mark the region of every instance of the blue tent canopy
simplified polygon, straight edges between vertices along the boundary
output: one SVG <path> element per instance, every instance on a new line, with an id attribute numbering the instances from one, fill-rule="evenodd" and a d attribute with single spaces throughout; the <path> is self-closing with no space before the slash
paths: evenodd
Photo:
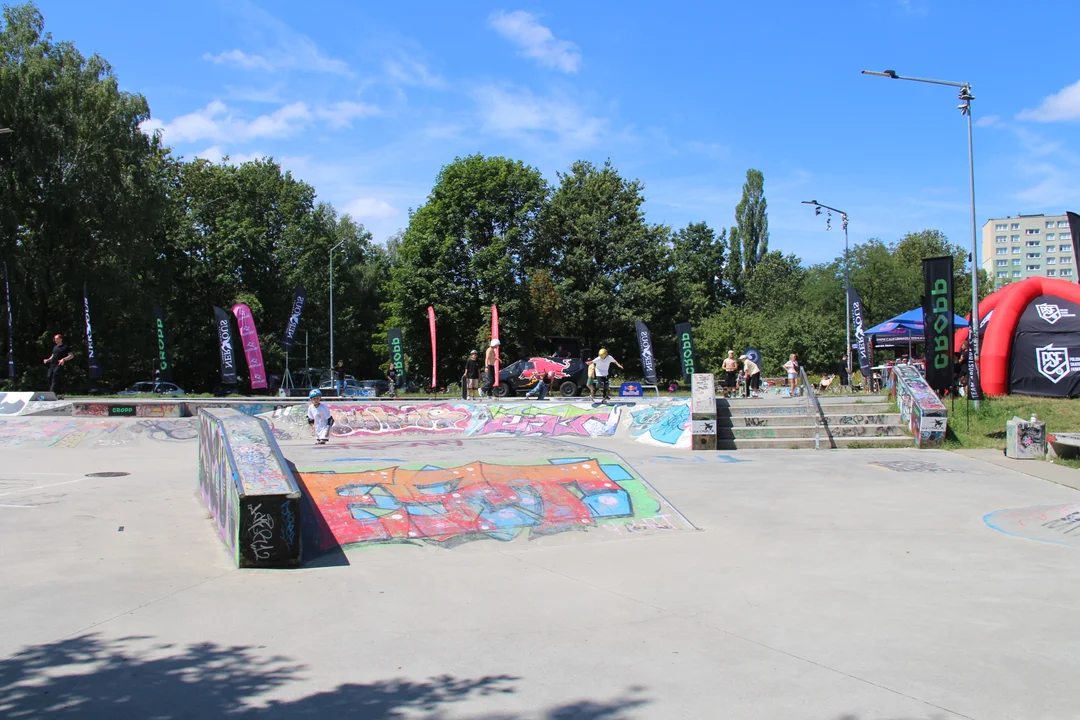
<path id="1" fill-rule="evenodd" d="M 883 336 L 890 339 L 894 338 L 903 340 L 922 341 L 925 335 L 925 328 L 923 320 L 923 308 L 917 308 L 896 316 L 865 331 L 865 335 L 873 336 L 877 339 Z M 968 321 L 962 317 L 954 314 L 955 328 L 969 327 Z"/>

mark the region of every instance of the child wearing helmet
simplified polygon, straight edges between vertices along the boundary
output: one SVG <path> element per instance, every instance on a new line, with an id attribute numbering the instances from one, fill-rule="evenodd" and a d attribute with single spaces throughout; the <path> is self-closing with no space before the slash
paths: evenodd
<path id="1" fill-rule="evenodd" d="M 322 393 L 314 388 L 309 394 L 310 403 L 307 410 L 307 417 L 312 433 L 316 439 L 317 444 L 327 444 L 330 430 L 334 423 L 333 417 L 328 407 L 322 404 Z"/>

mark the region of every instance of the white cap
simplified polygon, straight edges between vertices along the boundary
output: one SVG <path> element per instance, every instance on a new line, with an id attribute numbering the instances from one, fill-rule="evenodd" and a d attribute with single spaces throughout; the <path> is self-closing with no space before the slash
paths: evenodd
<path id="1" fill-rule="evenodd" d="M 500 340 L 498 339 L 492 339 L 490 343 L 490 347 L 496 347 L 500 346 Z"/>

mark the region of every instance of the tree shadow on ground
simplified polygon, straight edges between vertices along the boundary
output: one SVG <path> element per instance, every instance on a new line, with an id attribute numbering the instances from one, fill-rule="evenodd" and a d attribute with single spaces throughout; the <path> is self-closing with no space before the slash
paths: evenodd
<path id="1" fill-rule="evenodd" d="M 345 683 L 332 690 L 289 699 L 262 700 L 265 694 L 290 695 L 287 684 L 305 679 L 306 667 L 281 656 L 263 656 L 259 648 L 201 643 L 184 646 L 151 643 L 148 637 L 105 638 L 92 634 L 28 648 L 0 662 L 0 718 L 81 717 L 124 719 L 237 718 L 241 720 L 272 720 L 309 717 L 390 720 L 421 717 L 431 720 L 451 717 L 452 704 L 481 697 L 516 693 L 518 676 L 496 675 L 464 679 L 445 674 L 422 681 L 399 678 L 367 683 Z M 612 701 L 583 700 L 530 714 L 548 720 L 621 720 L 628 711 L 648 703 L 636 686 Z M 520 720 L 522 714 L 470 714 L 478 720 Z"/>

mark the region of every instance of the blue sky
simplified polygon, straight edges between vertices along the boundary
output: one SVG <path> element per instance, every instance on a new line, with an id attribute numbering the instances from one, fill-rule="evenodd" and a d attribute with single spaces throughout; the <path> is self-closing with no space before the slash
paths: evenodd
<path id="1" fill-rule="evenodd" d="M 1072 29 L 1080 20 L 1080 3 L 943 0 L 861 0 L 814 4 L 789 0 L 756 3 L 552 2 L 537 4 L 251 0 L 132 4 L 118 1 L 41 0 L 47 30 L 111 61 L 124 89 L 144 94 L 166 141 L 179 155 L 240 160 L 268 154 L 315 187 L 319 197 L 364 223 L 380 241 L 406 225 L 408 208 L 422 204 L 440 168 L 457 156 L 478 152 L 513 157 L 538 168 L 552 181 L 576 159 L 611 160 L 625 174 L 645 182 L 648 220 L 677 227 L 696 220 L 729 227 L 747 167 L 765 172 L 772 248 L 795 253 L 808 262 L 826 261 L 843 251 L 838 222 L 831 233 L 801 200 L 813 199 L 848 211 L 853 243 L 873 236 L 892 241 L 908 231 L 937 227 L 961 245 L 970 242 L 966 131 L 953 89 L 861 76 L 860 69 L 893 69 L 903 75 L 970 81 L 974 88 L 977 218 L 1080 209 L 1080 72 Z"/>

